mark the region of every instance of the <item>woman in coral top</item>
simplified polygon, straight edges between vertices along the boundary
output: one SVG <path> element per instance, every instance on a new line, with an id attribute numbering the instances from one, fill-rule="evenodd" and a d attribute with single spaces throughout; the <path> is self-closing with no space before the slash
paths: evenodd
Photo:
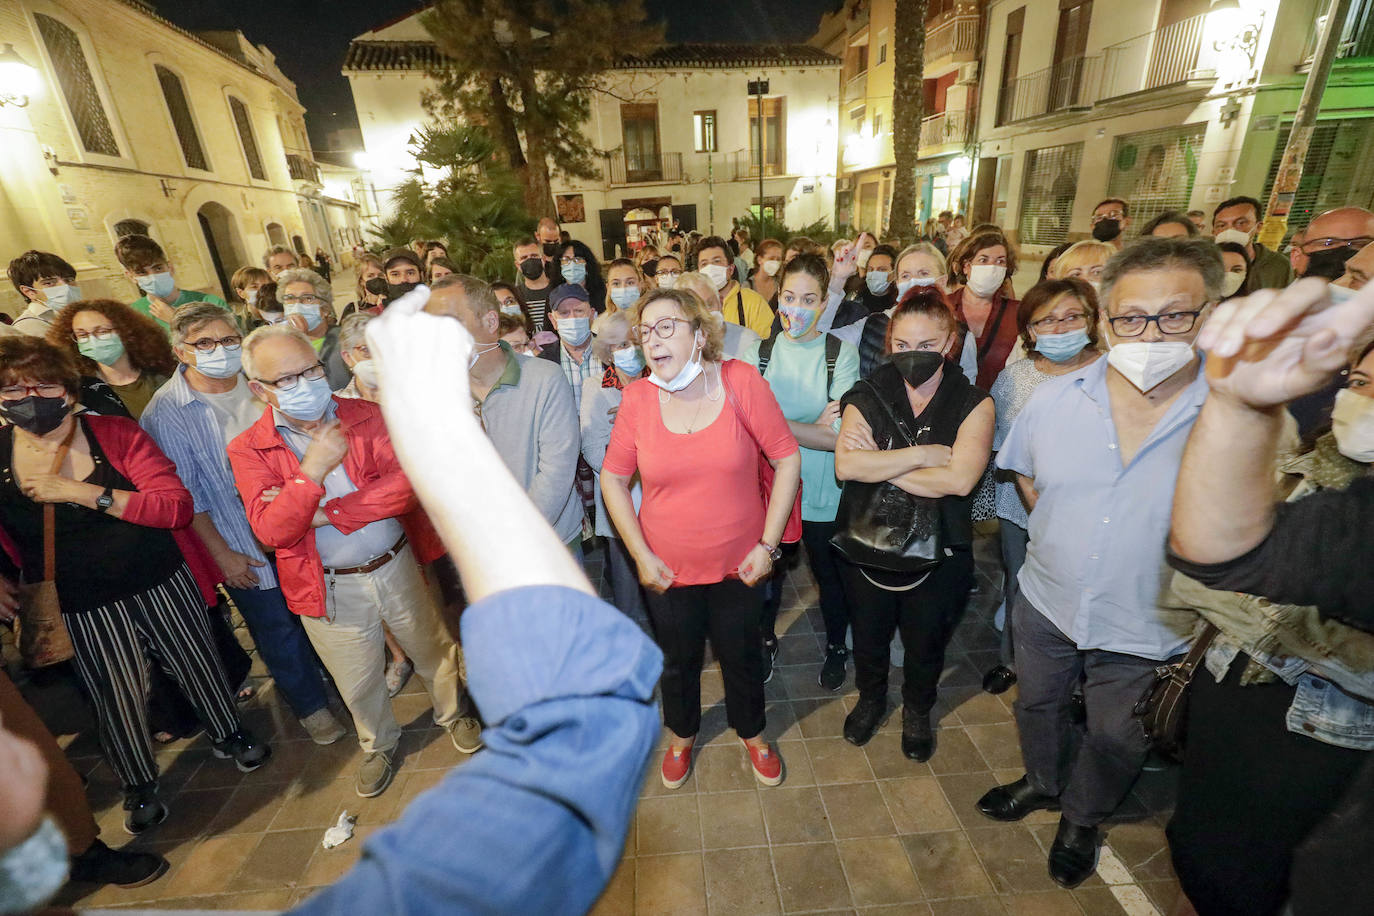
<path id="1" fill-rule="evenodd" d="M 698 296 L 686 290 L 657 290 L 645 296 L 636 307 L 632 327 L 651 374 L 626 386 L 602 467 L 601 486 L 606 509 L 630 553 L 647 590 L 649 617 L 665 658 L 661 686 L 665 723 L 673 734 L 662 764 L 662 780 L 669 789 L 681 786 L 690 774 L 692 745 L 700 725 L 700 679 L 707 635 L 722 669 L 728 722 L 746 746 L 758 781 L 769 786 L 781 783 L 781 760 L 764 738 L 764 658 L 760 650 L 762 595 L 757 587 L 771 572 L 799 484 L 801 460 L 798 444 L 768 386 L 752 366 L 722 358 L 722 331 Z M 759 494 L 759 451 L 776 471 L 766 507 Z M 636 516 L 628 486 L 637 470 L 643 487 L 642 506 Z"/>

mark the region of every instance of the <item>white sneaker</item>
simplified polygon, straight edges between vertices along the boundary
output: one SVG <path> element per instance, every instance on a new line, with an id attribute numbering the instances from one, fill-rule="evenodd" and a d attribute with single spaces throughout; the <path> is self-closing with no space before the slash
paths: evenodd
<path id="1" fill-rule="evenodd" d="M 346 735 L 347 731 L 326 706 L 299 720 L 301 725 L 308 733 L 312 741 L 318 745 L 330 745 Z"/>

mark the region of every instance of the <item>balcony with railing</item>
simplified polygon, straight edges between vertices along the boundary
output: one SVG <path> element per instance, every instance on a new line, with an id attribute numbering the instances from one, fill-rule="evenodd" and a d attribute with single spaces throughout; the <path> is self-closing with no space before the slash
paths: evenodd
<path id="1" fill-rule="evenodd" d="M 308 181 L 317 184 L 321 184 L 319 169 L 315 162 L 308 157 L 293 153 L 287 153 L 285 157 L 287 162 L 289 175 L 294 180 Z"/>
<path id="2" fill-rule="evenodd" d="M 684 179 L 682 154 L 674 152 L 642 153 L 627 153 L 622 150 L 611 153 L 605 157 L 605 174 L 610 185 L 618 185 L 658 183 L 677 183 Z"/>
<path id="3" fill-rule="evenodd" d="M 1009 123 L 1060 111 L 1089 107 L 1094 100 L 1101 59 L 1097 57 L 1076 57 L 1057 61 L 1052 66 L 1017 78 L 1004 86 L 999 97 L 998 123 Z"/>
<path id="4" fill-rule="evenodd" d="M 1337 60 L 1356 58 L 1374 57 L 1374 0 L 1355 0 L 1351 4 L 1341 31 L 1336 54 Z M 1330 12 L 1324 11 L 1314 21 L 1305 47 L 1299 69 L 1310 68 L 1316 49 L 1318 39 Z"/>
<path id="5" fill-rule="evenodd" d="M 919 146 L 919 155 L 923 157 L 937 155 L 956 150 L 962 150 L 968 139 L 971 120 L 966 110 L 952 110 L 938 113 L 922 119 Z"/>
<path id="6" fill-rule="evenodd" d="M 924 74 L 926 78 L 933 78 L 943 75 L 961 64 L 976 61 L 980 17 L 975 7 L 957 9 L 945 15 L 936 23 L 927 22 L 924 61 Z"/>
<path id="7" fill-rule="evenodd" d="M 730 154 L 730 170 L 733 180 L 757 179 L 760 173 L 759 152 L 755 149 L 739 149 Z M 785 174 L 785 166 L 780 148 L 775 150 L 765 150 L 765 160 L 763 164 L 763 177 L 781 176 Z"/>
<path id="8" fill-rule="evenodd" d="M 846 81 L 844 89 L 844 102 L 863 101 L 867 95 L 867 88 L 868 72 L 866 70 L 853 76 Z"/>

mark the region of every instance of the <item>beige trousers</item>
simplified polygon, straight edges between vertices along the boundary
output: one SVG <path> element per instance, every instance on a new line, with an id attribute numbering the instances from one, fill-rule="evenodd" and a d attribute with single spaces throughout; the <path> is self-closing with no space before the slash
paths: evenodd
<path id="1" fill-rule="evenodd" d="M 384 678 L 386 649 L 381 623 L 385 623 L 413 663 L 431 698 L 435 723 L 446 728 L 460 717 L 464 692 L 460 678 L 457 646 L 447 633 L 408 544 L 393 560 L 371 572 L 325 578 L 327 617 L 301 617 L 307 635 L 340 692 L 352 716 L 363 752 L 394 751 L 402 731 L 393 713 Z"/>

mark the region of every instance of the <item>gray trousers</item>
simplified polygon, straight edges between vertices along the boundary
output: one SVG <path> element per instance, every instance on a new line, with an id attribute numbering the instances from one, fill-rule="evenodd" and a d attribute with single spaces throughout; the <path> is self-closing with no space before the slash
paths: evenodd
<path id="1" fill-rule="evenodd" d="M 1060 796 L 1063 817 L 1078 826 L 1095 826 L 1114 812 L 1138 777 L 1150 747 L 1134 707 L 1154 677 L 1159 661 L 1102 650 L 1081 650 L 1019 593 L 1014 608 L 1018 697 L 1014 705 L 1023 759 L 1031 786 L 1041 793 Z M 1065 751 L 1070 747 L 1069 701 L 1081 677 L 1087 714 L 1086 733 L 1072 756 Z"/>
<path id="2" fill-rule="evenodd" d="M 1004 603 L 1006 609 L 999 648 L 999 661 L 1010 669 L 1015 670 L 1013 611 L 1019 591 L 1018 574 L 1025 561 L 1028 547 L 1028 530 L 1014 523 L 999 517 L 999 538 L 1004 571 Z"/>

